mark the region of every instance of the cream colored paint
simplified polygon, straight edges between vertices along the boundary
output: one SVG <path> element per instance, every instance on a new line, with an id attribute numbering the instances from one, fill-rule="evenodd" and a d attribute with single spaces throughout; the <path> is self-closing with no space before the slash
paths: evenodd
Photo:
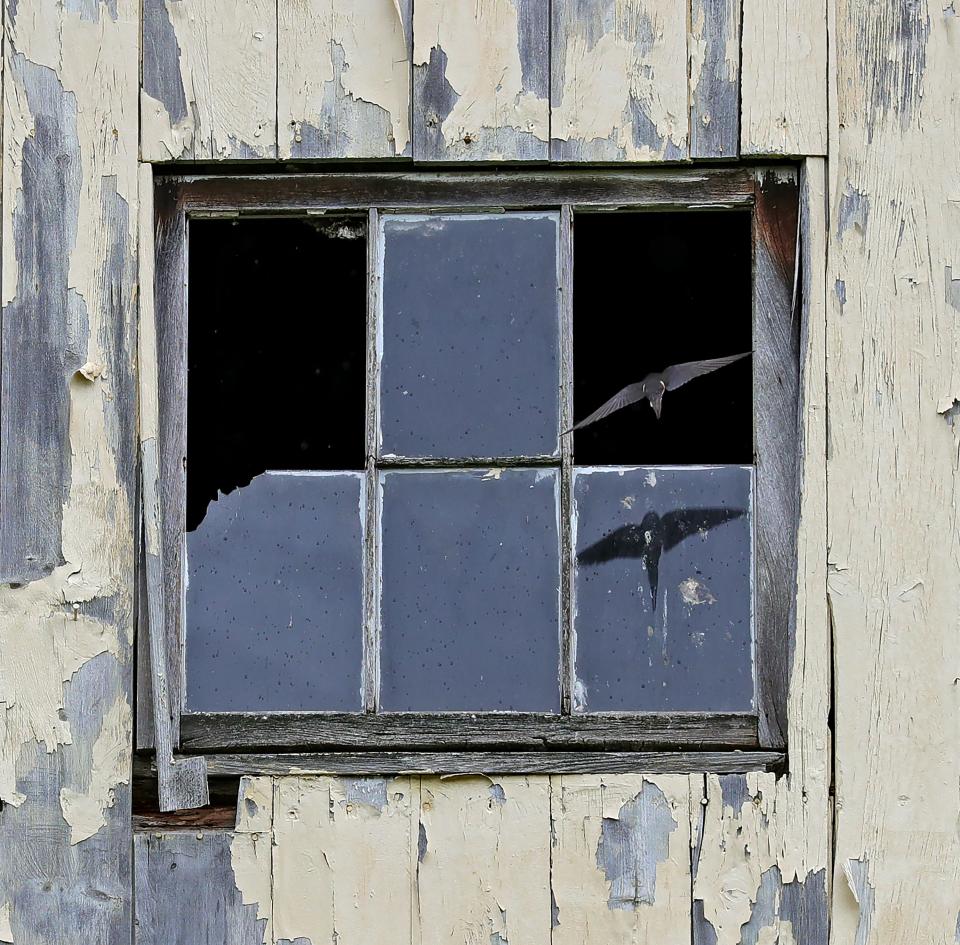
<path id="1" fill-rule="evenodd" d="M 686 147 L 688 130 L 687 75 L 687 15 L 684 6 L 668 0 L 616 0 L 615 29 L 604 34 L 593 44 L 571 23 L 565 48 L 554 50 L 554 54 L 564 56 L 563 87 L 557 95 L 551 117 L 551 137 L 566 141 L 612 141 L 624 159 L 633 161 L 662 159 L 670 142 L 682 152 Z M 637 147 L 630 103 L 636 102 L 655 128 L 661 145 L 652 148 L 647 142 Z M 649 49 L 639 33 L 648 29 L 652 36 Z"/>
<path id="2" fill-rule="evenodd" d="M 324 113 L 324 97 L 327 84 L 338 81 L 344 93 L 357 101 L 380 107 L 389 117 L 391 132 L 389 141 L 362 138 L 352 141 L 349 149 L 338 157 L 373 157 L 404 153 L 410 146 L 410 60 L 398 0 L 287 0 L 279 5 L 278 109 L 281 158 L 291 156 L 293 143 L 299 141 L 304 123 L 317 127 L 337 120 L 337 116 Z M 334 75 L 333 45 L 341 48 L 346 63 L 339 75 Z"/>
<path id="3" fill-rule="evenodd" d="M 960 372 L 960 328 L 947 271 L 960 272 L 960 74 L 957 69 L 960 19 L 950 3 L 871 5 L 835 0 L 831 4 L 835 53 L 831 139 L 831 207 L 828 327 L 831 445 L 829 465 L 830 541 L 829 597 L 835 627 L 836 769 L 837 826 L 832 911 L 834 943 L 863 945 L 954 944 L 957 934 L 960 898 L 960 466 L 957 423 L 939 411 L 957 395 Z M 857 194 L 863 213 L 852 219 L 850 194 Z"/>
<path id="4" fill-rule="evenodd" d="M 741 153 L 745 155 L 825 155 L 827 151 L 827 55 L 826 0 L 744 0 L 742 21 L 741 104 Z"/>
<path id="5" fill-rule="evenodd" d="M 0 906 L 0 945 L 15 945 L 11 925 L 11 906 L 8 902 Z"/>
<path id="6" fill-rule="evenodd" d="M 644 776 L 638 775 L 562 775 L 552 776 L 552 888 L 559 915 L 559 925 L 553 930 L 552 945 L 583 945 L 587 943 L 656 943 L 660 945 L 690 945 L 690 787 L 687 775 Z M 608 904 L 609 886 L 602 868 L 597 864 L 603 819 L 617 820 L 624 805 L 640 794 L 645 780 L 660 790 L 666 799 L 675 825 L 669 835 L 668 855 L 656 868 L 655 902 L 639 904 L 635 909 L 614 909 Z M 647 841 L 653 846 L 658 838 L 650 836 Z"/>
<path id="7" fill-rule="evenodd" d="M 141 92 L 141 155 L 147 161 L 170 160 L 182 157 L 214 159 L 274 156 L 276 144 L 277 12 L 276 0 L 166 0 L 165 7 L 180 50 L 179 67 L 187 105 L 187 116 L 174 125 L 164 104 Z"/>
<path id="8" fill-rule="evenodd" d="M 422 780 L 420 818 L 426 837 L 427 849 L 417 873 L 416 895 L 419 906 L 419 934 L 412 939 L 418 945 L 445 945 L 452 941 L 468 945 L 490 945 L 500 939 L 529 945 L 549 945 L 551 932 L 550 867 L 550 782 L 548 777 L 507 776 L 494 779 L 472 777 Z"/>
<path id="9" fill-rule="evenodd" d="M 514 0 L 474 0 L 468 3 L 445 0 L 421 0 L 414 5 L 414 66 L 427 65 L 431 48 L 441 48 L 448 57 L 445 78 L 460 97 L 451 111 L 442 121 L 441 129 L 446 145 L 450 146 L 467 137 L 478 139 L 484 130 L 511 128 L 527 133 L 544 142 L 549 138 L 549 102 L 523 87 L 518 34 L 518 15 Z"/>
<path id="10" fill-rule="evenodd" d="M 75 103 L 81 174 L 77 230 L 70 248 L 69 286 L 85 301 L 89 326 L 84 367 L 69 379 L 71 482 L 62 513 L 62 552 L 65 563 L 42 579 L 0 591 L 0 800 L 18 807 L 28 799 L 17 787 L 17 768 L 21 749 L 30 742 L 43 743 L 48 753 L 74 741 L 70 722 L 64 711 L 64 685 L 93 657 L 106 653 L 119 658 L 121 643 L 132 644 L 132 622 L 120 630 L 85 613 L 86 604 L 127 593 L 131 575 L 133 522 L 119 483 L 114 457 L 115 434 L 111 427 L 114 393 L 101 344 L 102 313 L 110 288 L 101 277 L 103 240 L 84 232 L 102 218 L 101 195 L 114 186 L 130 207 L 129 234 L 135 236 L 137 195 L 135 166 L 136 112 L 122 110 L 123 103 L 136 101 L 136 75 L 127 39 L 140 7 L 134 0 L 117 0 L 117 21 L 105 15 L 93 22 L 59 6 L 22 4 L 13 23 L 7 15 L 8 45 L 30 61 L 52 70 Z M 92 835 L 105 823 L 102 812 L 114 802 L 113 788 L 129 780 L 130 707 L 120 694 L 105 715 L 91 755 L 93 763 L 86 792 L 66 789 L 60 797 L 74 844 Z M 4 85 L 3 303 L 10 304 L 18 290 L 13 218 L 20 201 L 23 145 L 35 129 L 25 96 L 7 72 Z"/>
<path id="11" fill-rule="evenodd" d="M 314 943 L 337 942 L 341 945 L 408 940 L 412 921 L 412 893 L 416 853 L 415 783 L 405 776 L 385 781 L 382 808 L 358 799 L 347 778 L 315 776 L 276 779 L 275 788 L 273 895 L 273 927 L 276 940 L 304 938 Z"/>
<path id="12" fill-rule="evenodd" d="M 236 826 L 231 845 L 231 862 L 237 888 L 245 905 L 257 904 L 257 920 L 265 920 L 263 944 L 273 945 L 273 843 L 274 787 L 273 779 L 264 777 L 243 777 L 239 788 Z"/>
<path id="13" fill-rule="evenodd" d="M 91 760 L 90 780 L 86 791 L 80 792 L 65 788 L 60 790 L 60 804 L 64 818 L 71 827 L 71 844 L 76 844 L 92 836 L 106 824 L 105 811 L 115 804 L 115 789 L 118 784 L 130 782 L 131 771 L 130 744 L 132 736 L 132 712 L 125 696 L 120 695 L 104 718 L 100 733 L 93 745 Z"/>

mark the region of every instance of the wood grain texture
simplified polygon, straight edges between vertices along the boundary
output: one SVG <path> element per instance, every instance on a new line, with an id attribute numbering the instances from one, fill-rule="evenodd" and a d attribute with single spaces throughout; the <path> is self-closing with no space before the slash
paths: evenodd
<path id="1" fill-rule="evenodd" d="M 551 941 L 554 945 L 580 945 L 585 942 L 656 942 L 660 945 L 690 945 L 690 809 L 688 777 L 682 774 L 648 777 L 641 774 L 618 775 L 558 775 L 551 778 L 551 816 L 552 828 L 551 885 L 554 925 Z"/>
<path id="2" fill-rule="evenodd" d="M 556 0 L 552 5 L 551 61 L 551 159 L 555 161 L 666 161 L 686 159 L 688 152 L 687 41 L 687 11 L 684 5 L 668 0 Z"/>
<path id="3" fill-rule="evenodd" d="M 742 8 L 742 33 L 740 147 L 742 155 L 777 155 L 819 156 L 827 154 L 827 33 L 826 0 L 744 0 Z"/>
<path id="4" fill-rule="evenodd" d="M 737 156 L 739 148 L 740 44 L 741 4 L 736 0 L 691 0 L 689 44 L 690 72 L 690 120 L 689 151 L 692 158 L 732 158 Z"/>
<path id="5" fill-rule="evenodd" d="M 181 746 L 191 752 L 298 748 L 323 746 L 367 750 L 407 748 L 575 748 L 645 748 L 668 747 L 707 748 L 757 748 L 757 718 L 750 714 L 655 713 L 642 716 L 627 716 L 596 714 L 567 717 L 521 713 L 420 714 L 400 713 L 369 715 L 322 713 L 271 713 L 264 715 L 243 715 L 235 713 L 191 714 L 181 717 Z"/>
<path id="6" fill-rule="evenodd" d="M 960 273 L 960 206 L 955 156 L 960 148 L 960 76 L 955 65 L 960 33 L 956 4 L 876 5 L 841 1 L 832 5 L 835 20 L 830 203 L 831 212 L 827 318 L 830 373 L 829 591 L 835 646 L 837 832 L 832 904 L 834 940 L 886 945 L 956 941 L 960 890 L 960 753 L 958 749 L 960 550 L 958 543 L 960 352 L 958 277 Z"/>
<path id="7" fill-rule="evenodd" d="M 231 844 L 233 832 L 226 830 L 137 833 L 134 839 L 136 902 L 136 944 L 142 945 L 261 945 L 264 941 L 264 920 L 258 920 L 256 904 L 245 905 L 236 884 L 231 862 Z"/>
<path id="8" fill-rule="evenodd" d="M 757 696 L 761 745 L 770 748 L 783 748 L 786 736 L 786 697 L 788 690 L 791 631 L 796 604 L 798 485 L 798 430 L 800 326 L 794 311 L 798 250 L 798 184 L 795 170 L 758 170 L 757 202 L 754 219 L 753 330 L 754 401 L 756 405 L 754 428 L 756 525 L 754 570 L 757 682 Z"/>
<path id="9" fill-rule="evenodd" d="M 209 754 L 206 758 L 208 774 L 225 776 L 256 775 L 269 776 L 327 774 L 369 775 L 416 774 L 454 775 L 616 773 L 648 772 L 652 774 L 697 772 L 732 773 L 782 769 L 786 757 L 782 753 L 766 751 L 688 752 L 495 752 L 436 752 L 372 751 L 370 752 Z"/>
<path id="10" fill-rule="evenodd" d="M 202 807 L 210 802 L 203 756 L 174 761 L 174 712 L 179 713 L 179 705 L 171 705 L 168 679 L 181 673 L 179 661 L 169 663 L 165 619 L 164 574 L 162 556 L 162 522 L 159 451 L 159 400 L 154 291 L 154 239 L 153 174 L 150 165 L 141 165 L 139 172 L 140 224 L 139 237 L 140 291 L 139 303 L 138 350 L 141 499 L 145 608 L 142 612 L 147 620 L 138 629 L 149 637 L 149 654 L 152 736 L 156 752 L 159 781 L 159 808 L 163 811 Z"/>
<path id="11" fill-rule="evenodd" d="M 276 115 L 277 69 L 277 0 L 143 0 L 143 55 L 141 105 L 141 154 L 144 161 L 211 160 L 276 157 L 277 151 Z"/>
<path id="12" fill-rule="evenodd" d="M 40 0 L 30 4 L 4 3 L 3 92 L 2 429 L 3 513 L 0 525 L 4 585 L 0 589 L 0 903 L 3 937 L 20 945 L 82 941 L 129 944 L 131 925 L 130 767 L 135 536 L 135 301 L 136 297 L 138 4 L 132 0 L 70 4 Z"/>
<path id="13" fill-rule="evenodd" d="M 545 160 L 549 157 L 549 8 L 538 0 L 419 0 L 413 7 L 413 157 L 418 161 L 472 161 Z"/>
<path id="14" fill-rule="evenodd" d="M 700 945 L 733 945 L 743 942 L 789 941 L 817 943 L 828 941 L 825 924 L 831 825 L 829 700 L 830 682 L 830 626 L 826 596 L 826 357 L 825 353 L 826 257 L 825 161 L 814 158 L 804 163 L 801 179 L 801 246 L 802 262 L 801 331 L 800 514 L 797 538 L 798 559 L 795 628 L 789 662 L 789 695 L 787 710 L 788 773 L 756 773 L 736 778 L 708 776 L 703 819 L 694 849 L 694 941 Z"/>
<path id="15" fill-rule="evenodd" d="M 280 158 L 380 158 L 410 156 L 410 114 L 412 27 L 412 0 L 308 0 L 286 0 L 278 5 L 278 129 Z"/>

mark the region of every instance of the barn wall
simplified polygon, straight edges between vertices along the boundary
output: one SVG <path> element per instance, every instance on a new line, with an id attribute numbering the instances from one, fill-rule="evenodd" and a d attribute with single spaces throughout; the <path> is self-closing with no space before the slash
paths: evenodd
<path id="1" fill-rule="evenodd" d="M 0 401 L 0 943 L 139 942 L 565 942 L 826 943 L 855 943 L 960 942 L 960 755 L 957 748 L 960 586 L 956 484 L 960 442 L 956 328 L 960 299 L 957 54 L 960 32 L 954 4 L 788 0 L 575 0 L 236 0 L 4 0 Z M 134 839 L 130 813 L 137 417 L 135 355 L 138 293 L 150 292 L 150 259 L 137 268 L 138 162 L 313 160 L 663 162 L 786 155 L 803 158 L 804 408 L 798 611 L 788 714 L 788 774 L 349 779 L 318 776 L 244 780 L 235 829 L 139 832 Z"/>

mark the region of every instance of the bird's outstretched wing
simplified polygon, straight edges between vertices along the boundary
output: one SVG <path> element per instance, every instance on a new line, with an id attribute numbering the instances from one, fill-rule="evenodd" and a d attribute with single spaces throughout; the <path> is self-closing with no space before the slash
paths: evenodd
<path id="1" fill-rule="evenodd" d="M 745 509 L 700 507 L 702 508 L 676 509 L 663 515 L 661 520 L 663 528 L 663 548 L 668 551 L 686 538 L 698 532 L 704 532 L 730 521 L 737 519 L 745 514 Z"/>
<path id="2" fill-rule="evenodd" d="M 592 565 L 604 563 L 619 558 L 633 558 L 642 557 L 647 549 L 648 544 L 645 526 L 639 524 L 630 524 L 619 527 L 583 550 L 577 556 L 577 563 L 583 565 Z"/>
<path id="3" fill-rule="evenodd" d="M 670 366 L 663 371 L 662 376 L 667 390 L 674 390 L 691 380 L 695 378 L 712 372 L 737 361 L 750 355 L 753 352 L 746 352 L 739 354 L 715 359 L 687 362 Z"/>
<path id="4" fill-rule="evenodd" d="M 577 423 L 571 430 L 576 430 L 584 427 L 608 416 L 616 411 L 639 401 L 646 396 L 644 385 L 642 381 L 625 387 L 586 418 Z"/>

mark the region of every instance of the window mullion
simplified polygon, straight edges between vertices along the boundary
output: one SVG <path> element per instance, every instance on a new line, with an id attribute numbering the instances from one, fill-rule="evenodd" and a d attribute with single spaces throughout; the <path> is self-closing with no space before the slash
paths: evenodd
<path id="1" fill-rule="evenodd" d="M 575 647 L 572 592 L 573 585 L 572 496 L 573 435 L 561 435 L 561 483 L 560 487 L 561 635 L 560 659 L 561 713 L 568 716 L 572 710 L 575 669 Z M 573 218 L 571 204 L 563 204 L 561 210 L 558 252 L 559 256 L 560 380 L 560 431 L 568 431 L 573 425 Z"/>

